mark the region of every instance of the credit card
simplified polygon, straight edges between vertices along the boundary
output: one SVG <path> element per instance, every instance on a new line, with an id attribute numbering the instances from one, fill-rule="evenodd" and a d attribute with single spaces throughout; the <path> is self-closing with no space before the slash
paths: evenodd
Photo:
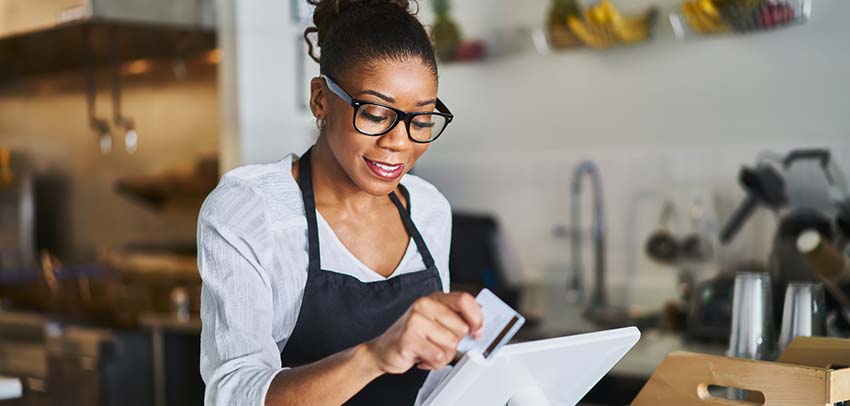
<path id="1" fill-rule="evenodd" d="M 469 333 L 462 339 L 458 347 L 458 352 L 464 354 L 471 351 L 479 353 L 486 359 L 491 359 L 501 347 L 510 341 L 524 323 L 525 318 L 509 306 L 488 289 L 482 289 L 476 297 L 476 301 L 481 307 L 484 319 L 481 337 L 475 341 Z"/>

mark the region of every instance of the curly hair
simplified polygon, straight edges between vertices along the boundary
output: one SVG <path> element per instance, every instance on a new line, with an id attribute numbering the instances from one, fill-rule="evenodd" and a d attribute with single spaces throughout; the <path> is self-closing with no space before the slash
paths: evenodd
<path id="1" fill-rule="evenodd" d="M 315 7 L 312 26 L 306 29 L 304 35 L 310 57 L 319 63 L 321 73 L 334 77 L 341 77 L 349 68 L 370 68 L 382 60 L 406 61 L 412 58 L 417 59 L 437 76 L 437 63 L 432 42 L 424 27 L 416 17 L 419 8 L 415 0 L 306 0 Z M 314 33 L 318 34 L 315 45 L 309 36 Z M 316 47 L 321 49 L 320 56 L 316 56 Z M 418 8 L 415 12 L 410 9 L 415 3 Z"/>

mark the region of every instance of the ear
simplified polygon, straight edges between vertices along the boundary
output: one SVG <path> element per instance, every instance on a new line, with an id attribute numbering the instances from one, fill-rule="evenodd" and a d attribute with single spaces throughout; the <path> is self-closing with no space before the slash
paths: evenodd
<path id="1" fill-rule="evenodd" d="M 314 77 L 310 83 L 311 94 L 310 101 L 310 109 L 314 117 L 319 118 L 325 118 L 327 115 L 327 101 L 324 90 L 325 88 L 325 81 L 320 77 Z"/>

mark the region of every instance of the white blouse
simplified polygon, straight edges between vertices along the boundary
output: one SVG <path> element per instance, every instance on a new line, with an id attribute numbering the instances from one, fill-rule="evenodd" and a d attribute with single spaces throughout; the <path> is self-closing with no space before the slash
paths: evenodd
<path id="1" fill-rule="evenodd" d="M 280 353 L 295 327 L 307 278 L 307 226 L 300 189 L 291 173 L 292 163 L 298 157 L 292 154 L 275 163 L 244 166 L 227 172 L 205 201 L 200 211 L 197 236 L 199 269 L 202 280 L 201 311 L 202 322 L 200 371 L 206 386 L 205 405 L 263 405 L 270 382 L 281 370 Z M 409 190 L 411 215 L 430 250 L 440 273 L 444 292 L 449 290 L 448 264 L 451 235 L 451 211 L 448 201 L 433 185 L 414 175 L 405 175 L 400 182 Z M 327 222 L 318 214 L 320 253 L 323 268 L 353 276 L 364 282 L 386 279 L 362 263 L 343 245 Z M 426 269 L 414 242 L 410 238 L 406 253 L 391 277 Z"/>

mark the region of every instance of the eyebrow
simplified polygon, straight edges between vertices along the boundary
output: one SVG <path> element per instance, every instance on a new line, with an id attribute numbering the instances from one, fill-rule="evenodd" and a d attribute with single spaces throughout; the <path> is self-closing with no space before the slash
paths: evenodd
<path id="1" fill-rule="evenodd" d="M 378 97 L 389 103 L 395 103 L 396 99 L 392 97 L 383 94 L 377 91 L 373 90 L 364 90 L 357 95 L 362 95 L 366 94 Z M 428 99 L 430 100 L 425 100 L 417 102 L 417 106 L 425 106 L 433 104 L 436 105 L 436 99 Z"/>

